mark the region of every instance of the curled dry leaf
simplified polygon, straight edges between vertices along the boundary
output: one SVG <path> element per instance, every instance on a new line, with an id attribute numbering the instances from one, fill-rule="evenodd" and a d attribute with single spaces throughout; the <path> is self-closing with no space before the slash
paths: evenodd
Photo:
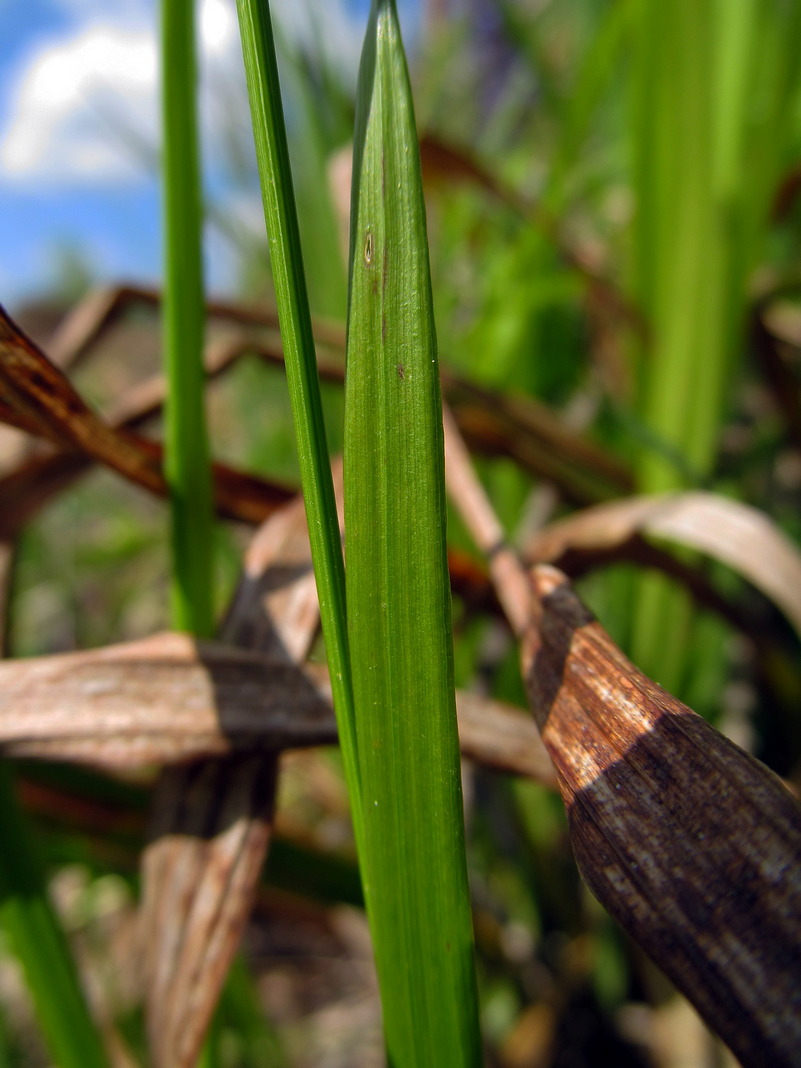
<path id="1" fill-rule="evenodd" d="M 523 664 L 533 712 L 557 771 L 576 858 L 586 882 L 606 908 L 662 968 L 745 1065 L 779 1068 L 797 1065 L 801 1041 L 801 808 L 778 778 L 637 670 L 624 656 L 577 598 L 563 574 L 542 566 L 533 572 L 534 590 L 542 611 L 539 627 L 531 628 L 523 641 Z"/>
<path id="2" fill-rule="evenodd" d="M 688 492 L 650 497 L 636 497 L 593 507 L 552 525 L 540 532 L 526 549 L 530 560 L 558 565 L 571 555 L 603 553 L 624 547 L 639 536 L 666 539 L 702 552 L 732 568 L 758 588 L 782 610 L 801 636 L 801 552 L 765 514 L 745 504 L 706 492 Z"/>
<path id="3" fill-rule="evenodd" d="M 84 468 L 88 458 L 100 462 L 152 493 L 166 496 L 166 485 L 162 472 L 162 450 L 160 445 L 123 428 L 113 428 L 92 411 L 61 370 L 53 364 L 0 307 L 0 420 L 43 438 L 64 451 L 52 457 L 32 459 L 31 482 L 41 491 L 43 485 L 59 486 Z M 287 489 L 216 463 L 214 472 L 217 507 L 224 516 L 247 522 L 261 522 L 292 495 Z M 3 538 L 18 530 L 18 515 L 29 515 L 40 498 L 36 494 L 18 510 L 19 494 L 27 488 L 23 467 L 0 480 L 0 501 L 7 500 L 0 523 Z M 55 468 L 47 480 L 48 465 Z"/>

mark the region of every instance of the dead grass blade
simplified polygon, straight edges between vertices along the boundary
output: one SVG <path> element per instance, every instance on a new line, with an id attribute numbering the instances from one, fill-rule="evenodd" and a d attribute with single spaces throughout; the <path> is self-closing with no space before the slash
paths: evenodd
<path id="1" fill-rule="evenodd" d="M 67 761 L 105 768 L 135 768 L 153 764 L 169 765 L 234 754 L 273 754 L 283 750 L 337 744 L 330 685 L 324 664 L 291 664 L 273 648 L 266 654 L 214 642 L 200 642 L 172 632 L 100 649 L 0 663 L 0 751 L 5 757 Z M 462 754 L 497 770 L 527 776 L 547 785 L 555 785 L 554 771 L 533 724 L 519 709 L 466 692 L 456 693 Z M 288 606 L 288 613 L 310 614 L 288 583 L 279 593 L 297 602 Z M 251 634 L 264 634 L 270 625 L 252 612 Z M 272 593 L 255 584 L 247 601 Z"/>
<path id="2" fill-rule="evenodd" d="M 8 507 L 4 509 L 3 537 L 9 537 L 19 526 L 16 515 L 30 516 L 41 498 L 42 486 L 49 483 L 61 488 L 68 473 L 73 477 L 85 468 L 89 459 L 103 463 L 133 482 L 158 495 L 166 495 L 166 486 L 162 473 L 162 450 L 160 445 L 124 429 L 114 429 L 97 416 L 85 403 L 66 377 L 0 308 L 0 419 L 45 439 L 66 452 L 48 458 L 36 457 L 30 460 L 34 473 L 30 478 L 37 486 L 31 498 L 26 498 L 25 464 L 0 481 L 0 499 L 7 498 Z M 291 496 L 290 490 L 220 464 L 214 464 L 216 503 L 222 515 L 250 523 L 262 521 Z"/>
<path id="3" fill-rule="evenodd" d="M 778 778 L 647 678 L 628 661 L 577 598 L 565 576 L 550 566 L 535 568 L 526 607 L 519 560 L 503 539 L 501 529 L 451 421 L 446 417 L 446 468 L 450 491 L 474 539 L 489 557 L 491 574 L 513 629 L 523 633 L 521 651 L 532 710 L 554 764 L 567 810 L 573 848 L 584 879 L 609 912 L 652 957 L 745 1064 L 779 1066 L 796 1065 L 801 1028 L 801 808 Z M 726 521 L 762 531 L 762 547 L 777 551 L 777 531 L 751 510 L 715 508 L 721 501 L 713 497 L 709 511 L 720 519 L 711 534 L 698 529 L 695 546 L 706 547 Z M 659 532 L 697 529 L 699 512 L 660 512 Z M 570 520 L 552 530 L 576 531 Z M 640 503 L 642 514 L 650 517 L 649 501 Z M 559 551 L 570 539 L 553 537 Z M 598 530 L 590 523 L 589 533 L 597 542 Z M 729 530 L 729 553 L 736 541 Z M 587 514 L 616 512 L 612 507 Z"/>
<path id="4" fill-rule="evenodd" d="M 533 573 L 534 590 L 543 610 L 538 628 L 531 627 L 523 643 L 523 662 L 533 711 L 555 765 L 567 810 L 574 853 L 585 880 L 606 908 L 659 965 L 745 1065 L 795 1066 L 801 1041 L 801 808 L 779 779 L 638 671 L 624 656 L 576 597 L 565 577 L 553 568 L 539 567 Z"/>
<path id="5" fill-rule="evenodd" d="M 706 492 L 691 492 L 653 497 L 636 497 L 599 506 L 574 515 L 541 531 L 526 549 L 530 560 L 559 564 L 568 557 L 619 550 L 622 556 L 644 538 L 665 539 L 699 551 L 727 565 L 749 581 L 776 604 L 801 636 L 801 552 L 765 514 L 745 504 Z"/>
<path id="6" fill-rule="evenodd" d="M 155 798 L 156 824 L 143 860 L 143 923 L 146 934 L 147 1014 L 151 1060 L 156 1068 L 194 1068 L 226 975 L 251 910 L 256 881 L 269 845 L 278 772 L 278 754 L 249 754 L 164 771 Z M 299 668 L 313 639 L 319 620 L 305 512 L 300 498 L 267 522 L 247 554 L 244 573 L 220 635 L 237 646 L 255 644 L 302 678 Z M 169 929 L 171 938 L 165 942 L 152 933 Z M 294 599 L 295 612 L 286 614 L 287 597 Z"/>
<path id="7" fill-rule="evenodd" d="M 530 622 L 533 608 L 530 587 L 525 571 L 515 551 L 507 542 L 502 528 L 486 494 L 474 471 L 467 448 L 450 410 L 443 407 L 443 422 L 445 445 L 445 470 L 447 491 L 478 548 L 485 554 L 489 564 L 490 576 L 507 619 L 514 633 L 520 638 Z"/>
<path id="8" fill-rule="evenodd" d="M 142 918 L 144 935 L 147 1021 L 151 1064 L 158 1068 L 190 1068 L 196 1064 L 220 992 L 249 915 L 257 881 L 271 837 L 278 761 L 257 754 L 223 760 L 204 761 L 163 775 L 155 799 L 152 841 L 143 858 Z"/>
<path id="9" fill-rule="evenodd" d="M 14 425 L 30 430 L 58 445 L 84 453 L 107 464 L 133 481 L 154 492 L 159 492 L 164 486 L 158 463 L 151 450 L 144 449 L 108 428 L 88 407 L 66 377 L 16 325 L 0 307 L 0 384 L 4 405 L 1 413 L 17 420 Z"/>
<path id="10" fill-rule="evenodd" d="M 142 640 L 94 650 L 0 662 L 0 745 L 5 756 L 76 761 L 106 767 L 135 767 L 154 763 L 171 764 L 204 757 L 336 743 L 336 734 L 325 681 L 265 655 L 213 642 L 197 642 L 185 634 L 163 633 Z"/>

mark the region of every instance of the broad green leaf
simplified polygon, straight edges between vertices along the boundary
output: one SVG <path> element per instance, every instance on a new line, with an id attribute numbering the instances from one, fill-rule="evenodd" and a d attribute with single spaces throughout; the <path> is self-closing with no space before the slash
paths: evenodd
<path id="1" fill-rule="evenodd" d="M 374 0 L 359 74 L 351 222 L 350 297 L 346 387 L 345 478 L 348 632 L 353 673 L 363 812 L 362 872 L 381 989 L 389 1063 L 395 1068 L 436 1068 L 480 1064 L 470 905 L 466 873 L 459 756 L 454 701 L 449 584 L 446 556 L 442 417 L 423 198 L 411 93 L 394 2 Z"/>

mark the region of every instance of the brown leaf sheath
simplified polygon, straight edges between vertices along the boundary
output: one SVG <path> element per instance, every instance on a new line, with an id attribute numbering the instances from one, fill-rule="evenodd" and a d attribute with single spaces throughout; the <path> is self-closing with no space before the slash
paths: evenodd
<path id="1" fill-rule="evenodd" d="M 586 882 L 605 907 L 662 968 L 745 1065 L 785 1068 L 801 1065 L 801 808 L 776 776 L 635 669 L 575 595 L 565 577 L 553 568 L 539 567 L 532 574 L 535 593 L 543 608 L 540 626 L 529 631 L 523 642 L 523 662 L 532 708 L 556 769 L 567 812 L 575 857 Z"/>

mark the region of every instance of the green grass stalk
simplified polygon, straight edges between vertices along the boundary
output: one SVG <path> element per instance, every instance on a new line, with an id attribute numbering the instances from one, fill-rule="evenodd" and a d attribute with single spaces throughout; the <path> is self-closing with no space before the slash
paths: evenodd
<path id="1" fill-rule="evenodd" d="M 657 493 L 686 487 L 684 471 L 673 463 L 672 450 L 683 458 L 688 468 L 707 476 L 714 461 L 714 429 L 719 423 L 720 404 L 716 397 L 698 398 L 699 382 L 721 378 L 716 366 L 728 360 L 724 322 L 725 240 L 714 198 L 712 174 L 712 72 L 715 53 L 710 5 L 679 0 L 668 10 L 660 5 L 642 4 L 636 26 L 639 50 L 634 86 L 638 95 L 633 136 L 637 209 L 635 228 L 636 294 L 649 326 L 647 349 L 642 361 L 641 410 L 646 427 L 668 448 L 644 450 L 637 459 L 636 476 L 639 491 Z M 632 653 L 635 662 L 672 692 L 681 692 L 691 615 L 689 598 L 659 576 L 645 575 L 636 588 Z"/>
<path id="2" fill-rule="evenodd" d="M 316 358 L 284 120 L 269 3 L 264 0 L 237 0 L 237 4 L 251 113 L 274 282 L 312 554 L 341 747 L 351 803 L 357 846 L 361 839 L 361 803 L 345 604 L 344 565 L 318 378 Z"/>
<path id="3" fill-rule="evenodd" d="M 204 406 L 203 336 L 205 315 L 202 270 L 202 209 L 196 109 L 196 69 L 193 0 L 162 0 L 163 205 L 165 269 L 163 308 L 163 341 L 167 377 L 165 474 L 170 488 L 172 575 L 172 619 L 175 627 L 205 638 L 214 631 L 212 482 Z"/>
<path id="4" fill-rule="evenodd" d="M 638 489 L 649 494 L 687 487 L 687 469 L 706 480 L 714 475 L 720 432 L 743 338 L 748 273 L 757 261 L 766 230 L 769 203 L 782 163 L 799 76 L 787 45 L 801 25 L 798 6 L 741 0 L 737 5 L 676 0 L 672 5 L 641 4 L 636 24 L 635 119 L 632 131 L 636 203 L 633 277 L 635 294 L 648 322 L 649 336 L 641 364 L 641 412 L 645 425 L 666 448 L 643 451 L 637 465 Z M 681 693 L 688 660 L 691 613 L 689 599 L 658 576 L 645 576 L 641 582 L 635 612 L 635 633 L 631 653 L 638 665 L 673 692 Z M 683 457 L 685 470 L 675 464 L 671 454 Z"/>

